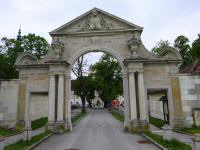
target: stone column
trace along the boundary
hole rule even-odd
[[[25,104],[25,128],[27,129],[31,129],[31,125],[30,110],[30,93],[27,89],[26,91]]]
[[[180,85],[178,76],[171,76],[171,80],[172,92],[173,101],[174,113],[174,122],[173,126],[176,128],[183,128],[184,126],[184,120],[182,112],[182,105],[181,98]]]
[[[58,84],[58,97],[57,112],[58,110],[57,115],[57,121],[62,121],[60,122],[64,121],[64,117],[63,119],[64,115],[64,75],[62,74],[59,75]]]
[[[55,75],[51,74],[50,75],[50,79],[49,83],[50,81],[49,88],[49,93],[48,108],[48,121],[53,123],[54,121],[55,123]]]
[[[130,114],[131,112],[130,117],[131,120],[136,120],[137,118],[137,109],[136,100],[136,96],[135,81],[135,72],[130,72],[129,75],[129,90],[130,106]]]
[[[66,128],[70,130],[71,132],[72,130],[71,115],[71,104],[70,100],[71,92],[71,78],[70,73],[66,75],[65,82],[65,95],[66,93],[65,100],[65,114]]]
[[[139,94],[138,92],[139,96],[139,102],[140,116],[140,120],[147,120],[146,104],[145,96],[144,81],[143,76],[143,72],[141,71],[139,72],[138,73],[138,84]]]
[[[124,114],[125,118],[124,123],[125,128],[128,128],[129,127],[130,117],[130,108],[129,99],[128,84],[129,86],[128,80],[128,76],[127,74],[123,74],[123,87],[124,101]]]

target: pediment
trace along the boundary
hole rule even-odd
[[[38,61],[36,57],[35,57],[29,52],[25,52],[21,54],[17,57],[15,64],[16,66],[20,66],[23,65],[21,66],[28,65],[32,65],[37,64],[37,60]]]
[[[62,34],[74,32],[85,32],[89,31],[89,32],[93,31],[97,32],[98,31],[120,30],[130,29],[137,30],[141,30],[141,32],[143,28],[134,24],[124,20],[118,17],[108,13],[100,9],[96,8],[93,9],[78,17],[49,33],[52,35],[55,34]]]

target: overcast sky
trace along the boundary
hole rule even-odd
[[[48,33],[49,32],[63,24],[93,8],[93,7],[97,7],[122,18],[145,28],[142,35],[142,39],[146,47],[150,50],[155,44],[155,43],[161,39],[168,40],[172,43],[177,36],[182,34],[188,37],[192,41],[197,38],[197,34],[200,33],[200,0],[0,0],[0,38],[4,36],[11,37],[15,37],[21,23],[22,27],[22,34],[35,33],[45,37],[51,43],[51,38]]]

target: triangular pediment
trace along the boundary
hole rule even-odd
[[[102,10],[97,8],[93,8],[93,9],[78,17],[67,23],[49,33],[52,35],[55,34],[62,34],[74,32],[79,32],[96,31],[94,32],[101,31],[120,30],[128,30],[126,29],[138,30],[142,31],[143,28],[134,24],[124,20],[118,17],[106,12]]]

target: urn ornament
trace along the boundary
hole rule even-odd
[[[55,54],[56,58],[61,58],[64,48],[64,44],[59,41],[59,39],[56,40],[56,41],[51,44],[51,48],[52,48]]]

